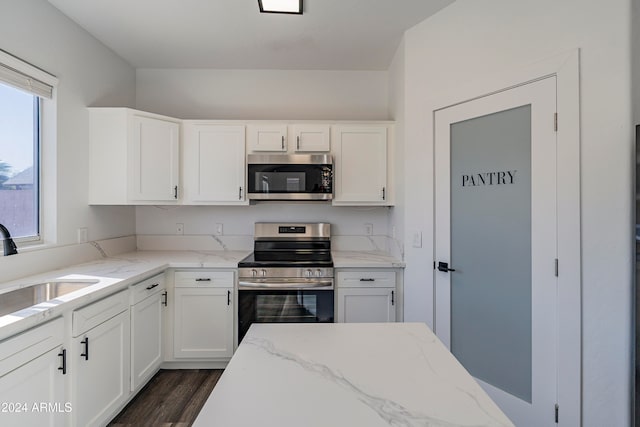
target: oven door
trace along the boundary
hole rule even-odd
[[[334,323],[334,289],[275,289],[271,288],[251,289],[240,287],[238,293],[238,341],[239,343],[253,323]]]

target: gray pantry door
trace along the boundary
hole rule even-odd
[[[520,427],[555,426],[554,416],[557,392],[557,303],[556,250],[557,246],[556,217],[556,77],[550,77],[440,110],[435,113],[435,329],[438,336],[515,424]]]

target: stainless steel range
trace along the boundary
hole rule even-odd
[[[331,255],[330,224],[324,223],[255,223],[254,252],[239,262],[238,311],[238,338],[240,342],[252,323],[289,323],[334,322],[334,284],[333,263]]]

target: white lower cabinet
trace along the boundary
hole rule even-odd
[[[73,408],[65,398],[66,358],[69,354],[62,347],[64,337],[62,317],[58,319],[0,342],[0,425],[25,427],[58,426],[67,425],[68,414]]]
[[[336,272],[337,302],[337,322],[341,323],[396,322],[397,295],[395,271],[365,271],[359,270],[357,271],[340,271]]]
[[[234,311],[233,294],[234,272],[230,271],[177,271],[175,275],[174,336],[174,358],[179,359],[229,359],[233,353],[233,315]]]
[[[148,379],[157,372],[162,361],[163,336],[162,321],[164,305],[163,306],[164,297],[163,293],[165,288],[164,273],[132,286],[131,327],[131,390],[135,391],[145,384]]]
[[[123,291],[73,312],[73,335],[71,347],[70,367],[72,374],[72,402],[73,406],[72,417],[74,426],[82,427],[106,424],[128,398],[130,394],[130,328],[129,295],[128,291]]]

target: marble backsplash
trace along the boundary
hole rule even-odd
[[[0,258],[0,283],[6,282],[24,277],[59,269],[71,265],[92,261],[119,254],[136,250],[136,239],[134,235],[84,243],[60,246],[19,248],[19,254]]]
[[[9,281],[66,267],[70,265],[88,262],[128,252],[157,250],[178,251],[247,251],[253,250],[253,235],[133,235],[78,244],[60,246],[19,248],[19,254],[0,258],[0,284]],[[386,235],[361,236],[337,235],[332,237],[332,248],[336,251],[354,251],[383,253],[404,261],[402,243]]]
[[[197,251],[244,250],[249,251],[253,249],[253,235],[137,235],[137,250],[193,250]],[[332,237],[332,249],[338,251],[350,251],[381,252],[397,258],[403,260],[402,245],[396,240],[384,235],[361,236],[338,235]]]

